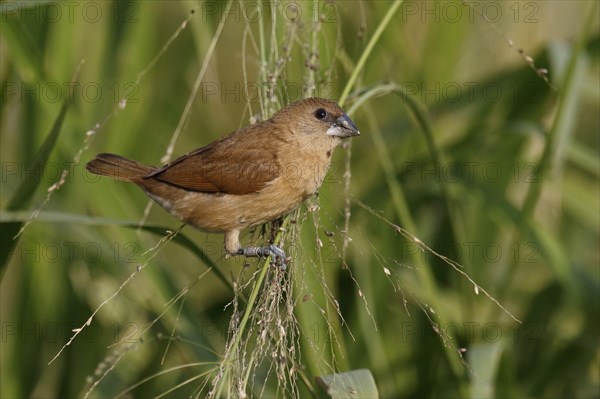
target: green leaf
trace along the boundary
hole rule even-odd
[[[132,229],[140,229],[163,237],[169,228],[157,225],[144,225],[140,226],[138,222],[134,221],[125,221],[106,218],[81,215],[58,212],[41,212],[35,220],[39,222],[62,223],[86,225],[107,226],[120,226]],[[204,263],[213,269],[217,276],[225,285],[233,290],[232,284],[223,273],[203,250],[181,232],[173,237],[174,241],[191,252]],[[29,218],[29,211],[10,212],[4,210],[0,212],[0,230],[4,231],[9,226],[15,224],[19,226]],[[4,250],[2,256],[5,256]],[[7,251],[6,256],[10,253]]]
[[[330,398],[378,398],[379,396],[376,384],[372,374],[368,369],[360,369],[347,372],[322,376],[316,378],[316,382],[325,392]]]
[[[26,170],[43,170],[45,167],[59,135],[69,104],[68,99],[62,106],[58,116],[55,121],[53,126],[47,137],[35,156],[28,166]],[[29,174],[27,179],[24,179],[9,201],[6,207],[7,210],[15,210],[27,208],[41,180],[37,174]]]
[[[476,344],[469,348],[469,359],[472,369],[476,371],[477,375],[472,374],[471,393],[471,398],[490,398],[495,397],[495,387],[494,383],[497,374],[503,347],[502,343],[483,343],[481,344]]]
[[[51,129],[44,142],[28,166],[26,170],[43,170],[47,163],[51,153],[55,146],[71,100],[68,98],[63,104],[59,113]],[[25,209],[29,204],[41,180],[37,176],[37,174],[28,174],[16,190],[6,205],[6,210],[12,210]],[[18,238],[14,238],[21,227],[23,222],[7,223],[0,231],[0,241],[2,244],[2,251],[0,251],[0,273],[3,275],[4,270],[9,260],[13,249],[18,242]]]
[[[23,6],[27,2],[19,3],[11,2],[11,4],[2,4],[0,11],[3,19],[2,26],[2,34],[10,49],[10,53],[14,60],[19,66],[19,71],[23,79],[27,81],[46,81],[46,75],[43,67],[44,63],[43,57],[41,49],[29,30],[25,25],[17,12],[29,7]],[[40,7],[40,3],[30,2],[31,8],[36,7]]]

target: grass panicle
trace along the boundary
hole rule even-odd
[[[0,228],[2,237],[0,397],[311,397],[329,396],[434,397],[599,397],[598,296],[600,153],[598,111],[599,103],[598,2],[379,2],[357,3],[320,1],[230,2],[103,2],[80,6],[49,2],[3,4],[0,47],[2,94],[0,126],[2,163]],[[311,95],[337,100],[360,128],[361,135],[337,150],[319,194],[281,221],[243,233],[242,242],[259,245],[269,241],[283,247],[292,258],[285,272],[270,265],[270,261],[225,257],[221,237],[182,227],[134,187],[87,174],[83,164],[97,152],[112,152],[157,165],[248,124],[264,119],[291,102]]]

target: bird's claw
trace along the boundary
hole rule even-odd
[[[250,247],[240,248],[236,254],[241,255],[248,257],[271,257],[271,264],[277,266],[282,270],[285,271],[287,267],[287,257],[284,251],[280,248],[273,244],[262,247]]]
[[[279,265],[280,269],[284,271],[286,270],[287,266],[287,257],[285,252],[280,248],[272,244],[268,246],[272,261],[272,262],[275,266]]]

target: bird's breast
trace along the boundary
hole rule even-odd
[[[323,149],[319,151],[305,152],[294,158],[288,157],[290,161],[282,163],[282,171],[279,184],[282,186],[282,189],[289,192],[291,196],[295,195],[301,201],[316,193],[323,182],[329,168],[330,162],[331,151],[327,149]]]

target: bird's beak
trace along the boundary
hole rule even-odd
[[[326,134],[330,136],[334,136],[344,138],[361,135],[358,129],[350,118],[345,114],[343,114],[332,123],[330,128],[327,130]]]

